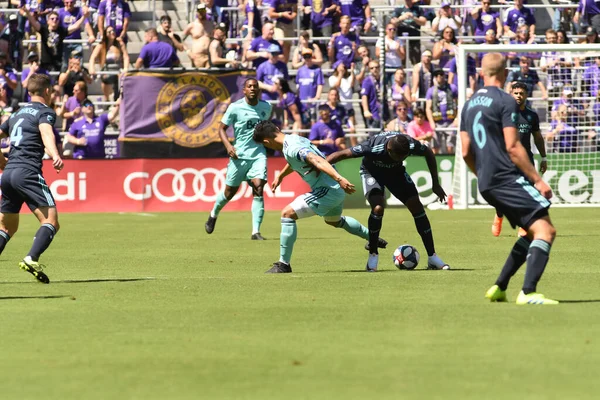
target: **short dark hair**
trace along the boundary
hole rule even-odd
[[[261,121],[255,126],[253,135],[253,139],[255,142],[262,143],[264,139],[274,139],[279,129],[274,123],[268,120],[264,120],[266,121]]]
[[[416,108],[413,112],[413,116],[416,117],[424,117],[425,115],[425,113],[423,109],[421,108]]]
[[[49,76],[44,74],[35,73],[29,77],[28,82],[27,89],[30,94],[38,96],[43,96],[47,88],[51,90],[52,86],[51,80]]]
[[[321,104],[318,108],[319,113],[321,111],[327,111],[331,112],[331,107],[330,109],[329,105],[325,104]]]
[[[168,21],[170,23],[172,22],[171,17],[168,15],[164,15],[160,17],[160,23],[165,22],[163,21]]]
[[[512,84],[511,91],[517,89],[521,89],[528,93],[528,89],[527,85],[523,82],[517,81]]]
[[[247,78],[244,82],[243,87],[247,87],[246,86],[250,81],[254,81],[258,83],[258,80],[254,77],[251,77]]]
[[[441,69],[437,69],[433,71],[432,76],[432,77],[443,76],[441,75],[445,76],[445,72]]]
[[[390,147],[389,149],[392,153],[400,155],[407,155],[410,151],[410,143],[407,137],[403,134],[399,134],[390,140]]]

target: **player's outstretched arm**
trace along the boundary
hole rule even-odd
[[[56,145],[54,133],[52,125],[47,123],[39,124],[39,128],[46,153],[52,158],[53,162],[53,166],[58,173],[64,167],[62,159],[61,159]]]
[[[342,188],[346,193],[351,194],[355,192],[355,186],[338,173],[336,169],[326,160],[315,153],[309,152],[306,157],[306,162],[314,166],[318,170],[328,175],[332,178],[339,183]]]
[[[441,203],[446,200],[446,194],[439,182],[437,163],[435,156],[431,149],[427,147],[425,151],[424,157],[426,158],[426,162],[432,178],[432,190],[438,197]]]
[[[219,135],[222,142],[227,152],[228,156],[232,158],[233,159],[237,159],[237,155],[235,149],[231,144],[227,135],[226,131],[229,127],[221,122],[219,129]]]
[[[290,174],[294,171],[290,165],[286,164],[285,166],[276,177],[271,186],[272,191],[275,191],[280,185],[283,180],[286,176]]]
[[[328,156],[327,157],[326,161],[331,164],[334,164],[340,161],[347,159],[356,157],[357,156],[352,153],[351,149],[345,149],[333,153]]]
[[[545,146],[545,142],[540,130],[538,130],[534,132],[533,131],[534,143],[539,152],[541,157],[542,157],[542,160],[540,164],[540,172],[541,174],[545,173],[547,169],[546,150]]]
[[[477,174],[476,170],[475,155],[471,149],[471,145],[469,136],[466,131],[460,131],[461,143],[462,152],[462,156],[465,162],[469,168],[475,175]]]

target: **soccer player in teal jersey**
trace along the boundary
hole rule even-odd
[[[280,259],[266,273],[292,273],[290,262],[294,245],[297,236],[296,219],[317,215],[324,217],[326,223],[337,228],[341,228],[352,234],[365,239],[369,237],[368,229],[353,218],[342,216],[343,204],[346,193],[352,194],[355,190],[355,186],[338,173],[334,166],[328,163],[323,155],[308,139],[295,134],[285,135],[270,121],[259,122],[254,131],[254,140],[268,148],[283,152],[285,158],[288,163],[272,184],[273,191],[280,185],[284,177],[295,171],[301,175],[304,181],[310,185],[312,191],[298,197],[283,209],[281,216]],[[388,244],[382,239],[379,243],[381,248]]]
[[[242,182],[247,181],[253,190],[252,217],[252,240],[265,240],[260,233],[260,228],[264,214],[264,206],[263,189],[267,179],[267,170],[266,151],[263,145],[254,141],[253,136],[255,126],[261,121],[269,120],[273,107],[268,103],[259,99],[260,92],[258,82],[255,78],[250,78],[245,81],[243,89],[244,97],[230,105],[223,116],[219,132],[220,137],[230,158],[227,168],[224,191],[218,194],[213,208],[205,225],[206,233],[211,234],[214,230],[217,218],[221,210],[236,194]],[[235,140],[233,146],[229,141],[226,130],[233,125]]]

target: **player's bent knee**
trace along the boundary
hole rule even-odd
[[[299,219],[294,209],[289,205],[282,210],[281,214],[281,218],[287,218],[295,220]]]
[[[341,216],[326,216],[324,217],[323,218],[325,223],[331,226],[338,228],[342,226],[341,222],[342,222]]]
[[[224,192],[224,196],[228,199],[226,200],[231,200],[235,195],[237,192],[239,188],[239,186],[235,187],[226,186]]]
[[[381,216],[384,214],[384,206],[382,205],[377,205],[372,208],[372,213],[376,215]]]

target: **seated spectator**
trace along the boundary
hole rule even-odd
[[[571,43],[571,41],[567,33],[564,29],[560,29],[556,31],[557,39],[557,43],[560,44],[567,44]]]
[[[429,145],[434,153],[437,153],[437,149],[431,146],[432,140],[435,136],[434,130],[429,123],[426,118],[425,113],[422,108],[417,108],[414,112],[414,119],[407,125],[406,129],[406,133],[413,138],[420,141],[421,143]]]
[[[396,102],[405,102],[408,104],[412,104],[412,98],[410,86],[405,82],[406,75],[404,70],[400,68],[396,70],[394,76],[394,80],[391,89],[391,99]]]
[[[491,8],[492,0],[482,0],[481,4],[477,6],[471,11],[471,15],[473,18],[473,22],[474,36],[486,36],[489,29],[492,30],[496,39],[499,39],[503,33],[503,25],[499,12],[493,11]],[[475,43],[483,43],[486,39],[475,39]]]
[[[311,0],[303,0],[302,4],[304,8],[304,14],[306,15],[310,14],[312,32],[314,37],[331,37],[333,33],[334,16],[337,12],[337,4],[332,0],[319,0],[315,1]],[[324,45],[321,49],[322,53],[326,50]]]
[[[528,97],[533,97],[534,86],[537,85],[542,93],[542,99],[547,99],[547,92],[545,86],[541,81],[536,71],[531,69],[530,66],[531,61],[529,57],[525,56],[521,56],[520,58],[518,70],[512,70],[507,77],[507,87],[506,91],[510,93],[512,87],[512,83],[517,81],[525,83],[528,89]]]
[[[9,57],[9,62],[16,70],[20,71],[22,70],[23,58],[22,43],[24,36],[24,31],[19,29],[17,21],[18,18],[16,14],[11,14],[8,19],[8,23],[0,33],[0,50],[6,53]]]
[[[474,92],[476,87],[477,79],[477,71],[476,62],[474,58],[469,54],[467,57],[467,77],[466,81],[468,85],[472,92]],[[457,64],[457,58],[453,58],[446,64],[446,68],[449,70],[448,75],[448,81],[452,84],[458,87]]]
[[[5,119],[9,117],[13,111],[17,110],[19,106],[18,103],[19,103],[17,99],[9,96],[9,88],[7,83],[0,83],[0,123],[4,123]]]
[[[544,51],[540,60],[540,65],[541,71],[547,73],[546,85],[550,97],[555,97],[559,96],[563,86],[571,83],[572,79],[571,74],[573,65],[573,61],[570,52],[566,52]],[[545,34],[547,44],[557,44],[557,35],[555,31],[551,29],[548,29]],[[584,81],[585,79],[585,72],[584,74]]]
[[[600,43],[600,40],[598,36],[598,32],[594,28],[590,26],[591,27],[585,27],[584,30],[585,38],[580,41],[581,44],[593,44]],[[574,59],[575,63],[577,67],[585,67],[589,65],[593,64],[594,56],[595,52],[588,52],[586,53],[582,53],[582,55]]]
[[[22,71],[21,78],[21,85],[23,89],[23,97],[24,101],[30,101],[30,97],[27,90],[29,79],[30,76],[36,73],[50,76],[49,71],[42,67],[39,62],[39,57],[37,53],[32,51],[28,54],[27,58],[29,66]]]
[[[267,101],[278,99],[277,87],[276,82],[283,80],[289,80],[289,75],[287,65],[279,59],[281,52],[281,48],[277,45],[272,45],[266,49],[269,57],[267,62],[263,63],[257,68],[256,77],[259,82],[259,86],[262,92],[261,99]]]
[[[79,19],[73,23],[66,29],[61,26],[59,22],[59,16],[57,12],[53,11],[48,14],[47,20],[47,24],[43,25],[28,11],[24,11],[33,29],[41,34],[41,66],[45,69],[52,71],[60,71],[63,57],[64,40],[66,36],[74,32],[79,29],[89,15],[89,10],[84,6],[83,13]]]
[[[324,83],[323,74],[321,68],[313,64],[312,60],[313,54],[311,49],[305,48],[302,52],[302,54],[305,59],[305,64],[297,70],[296,83],[298,90],[298,94],[304,106],[308,119],[312,120],[316,119],[314,109],[321,96]]]
[[[339,125],[341,129],[346,130],[350,133],[355,133],[355,124],[354,111],[350,103],[350,107],[348,108],[341,104],[338,90],[334,88],[331,88],[328,93],[327,101],[325,104],[330,107],[331,120]],[[352,137],[350,140],[351,142],[356,142],[356,138]],[[352,145],[358,144],[356,143]]]
[[[65,129],[68,130],[75,119],[81,116],[83,102],[87,100],[88,92],[86,83],[82,81],[78,81],[75,85],[73,89],[73,96],[70,97],[65,94],[63,98],[65,103],[63,111],[60,116],[65,120]]]
[[[366,77],[362,83],[361,92],[361,103],[363,108],[363,112],[366,122],[367,128],[380,129],[382,126],[381,104],[379,100],[379,92],[380,88],[379,84],[380,74],[380,67],[378,61],[372,60],[369,64],[370,75]],[[375,132],[368,133],[371,135],[377,134]]]
[[[0,52],[0,86],[3,86],[8,98],[12,98],[14,91],[17,87],[18,82],[17,77],[13,68],[9,65],[8,61],[8,56],[5,52]]]
[[[425,98],[428,91],[433,85],[433,74],[435,67],[432,63],[432,52],[426,49],[422,54],[420,62],[414,65],[412,73],[412,98],[416,101]]]
[[[446,0],[441,2],[441,6],[436,12],[436,18],[432,22],[431,28],[436,36],[442,36],[442,32],[448,27],[452,29],[455,36],[458,36],[462,23],[460,16],[454,14],[451,8],[451,2]]]
[[[66,142],[75,145],[73,152],[73,158],[78,159],[100,159],[105,158],[105,154],[104,141],[106,128],[117,118],[119,110],[120,101],[119,99],[109,113],[104,113],[98,116],[95,115],[95,108],[92,102],[86,99],[81,106],[83,117],[78,119],[72,124],[66,137]]]
[[[320,67],[323,62],[323,55],[319,46],[315,43],[310,40],[310,35],[308,31],[303,31],[299,36],[298,45],[295,49],[292,56],[292,67],[297,70],[305,64],[305,59],[303,55],[303,50],[307,49],[312,51],[312,61],[313,65]]]
[[[432,130],[435,132],[437,142],[435,147],[441,151],[449,154],[453,154],[456,137],[456,132],[449,130],[440,130],[437,128],[447,128],[454,125],[457,114],[458,91],[457,87],[447,82],[446,73],[441,70],[436,70],[433,74],[435,85],[428,90],[426,97],[426,115]]]
[[[357,57],[356,63],[355,61],[353,70],[354,69],[356,80],[361,85],[368,72],[368,67],[371,60],[369,48],[365,45],[359,45],[356,51]]]
[[[405,101],[401,100],[395,103],[396,118],[390,121],[385,127],[386,131],[391,131],[404,133],[408,135],[407,128],[411,120],[409,117],[409,105]]]
[[[334,0],[334,3],[338,6],[337,14],[349,16],[351,20],[351,27],[359,34],[366,34],[371,31],[372,21],[371,9],[368,0]]]
[[[387,24],[384,38],[385,44],[385,85],[388,86],[397,69],[402,67],[406,55],[405,50],[405,43],[399,38],[395,36],[396,32],[396,27],[392,24]],[[382,41],[380,37],[376,43],[375,48],[375,55],[378,60],[381,54]]]
[[[331,114],[329,106],[325,104],[318,107],[319,119],[312,127],[308,138],[312,144],[317,146],[320,151],[326,156],[335,152],[346,148],[344,133],[339,124],[331,120]]]
[[[236,60],[230,60],[226,58],[226,55],[228,50],[226,46],[227,32],[227,26],[221,22],[216,27],[213,33],[213,39],[209,47],[209,64],[211,68],[237,68],[240,63]]]
[[[159,41],[165,42],[173,46],[176,51],[184,51],[185,47],[180,36],[172,31],[172,21],[169,15],[163,15],[160,19],[160,24],[157,29]]]
[[[579,134],[575,126],[569,123],[569,114],[568,107],[563,104],[558,107],[556,114],[552,121],[550,130],[546,136],[547,141],[551,143],[554,150],[556,150],[560,153],[572,153],[577,152],[579,138]]]
[[[262,30],[262,36],[254,39],[251,44],[247,52],[246,57],[247,61],[253,61],[253,67],[258,68],[263,63],[268,60],[270,56],[267,49],[273,46],[276,46],[280,48],[280,54],[283,51],[281,46],[278,41],[274,40],[274,25],[271,23],[264,23]],[[281,57],[281,61],[283,61],[283,57]]]
[[[83,9],[75,7],[75,0],[63,0],[64,8],[61,8],[58,12],[59,21],[62,28],[66,30],[80,19],[83,17]],[[62,60],[63,71],[67,69],[72,52],[75,52],[83,53],[83,46],[79,43],[65,43],[63,47]],[[91,23],[89,22],[89,18],[86,18],[83,23],[86,31],[89,43],[95,42],[95,37]],[[69,33],[65,39],[74,40],[81,40],[81,26],[79,28]]]
[[[580,124],[580,120],[585,116],[585,112],[579,100],[573,98],[574,96],[574,87],[570,85],[563,86],[562,94],[560,99],[554,101],[551,112],[551,117],[553,120],[558,119],[558,111],[561,106],[565,106],[567,111],[566,116],[566,122],[572,126],[577,126]]]
[[[283,79],[276,79],[276,86],[278,97],[278,107],[284,111],[285,125],[289,125],[289,120],[293,121],[292,129],[296,132],[300,131],[303,127],[303,122],[308,126],[310,121],[303,121],[302,118],[303,106],[299,98],[291,89],[287,80]],[[304,134],[299,134],[302,136],[307,136]]]
[[[127,72],[130,62],[128,51],[123,41],[116,36],[116,32],[114,28],[108,27],[102,40],[94,49],[91,55],[89,63],[89,72],[93,77],[96,73],[96,65],[97,63],[102,71],[117,72],[123,71],[123,73]],[[102,91],[104,95],[104,100],[108,102],[112,92],[114,100],[118,99],[120,95],[119,75],[115,74],[109,75],[101,75],[101,81]]]
[[[442,37],[439,41],[434,44],[432,52],[433,58],[435,60],[439,60],[438,67],[443,69],[449,61],[454,58],[457,50],[457,46],[458,42],[455,36],[453,28],[447,27],[442,31]]]
[[[298,0],[273,0],[269,9],[269,17],[276,21],[276,30],[275,34],[277,39],[292,38],[296,38],[295,25],[297,14]],[[286,64],[289,60],[291,45],[291,41],[283,41],[282,45],[283,47],[283,60]]]
[[[98,12],[98,26],[99,36],[104,37],[105,29],[109,26],[113,27],[118,37],[122,39],[124,43],[127,43],[127,33],[131,16],[131,11],[128,3],[123,0],[102,0],[99,5]]]
[[[514,5],[508,8],[504,12],[504,36],[505,36],[511,39],[516,37],[518,28],[524,25],[528,26],[529,36],[533,42],[535,35],[536,20],[533,11],[523,5],[523,0],[514,0]]]
[[[150,28],[145,31],[145,41],[146,43],[142,49],[135,64],[135,69],[148,68],[170,68],[181,64],[175,50],[172,46],[164,42],[159,42],[157,32],[155,28]]]
[[[397,36],[403,37],[403,33],[407,33],[409,37],[421,37],[420,28],[427,23],[423,10],[419,6],[419,2],[414,0],[405,0],[405,5],[402,7],[397,7],[393,13],[393,17],[390,22],[397,27]],[[413,65],[419,62],[421,51],[421,40],[409,40],[409,52],[408,57]]]
[[[192,44],[191,48],[187,53],[196,68],[209,68],[209,47],[214,27],[214,22],[207,17],[207,9],[206,4],[200,3],[197,7],[196,19],[187,26],[183,33],[183,42],[187,39],[188,36],[192,35]]]
[[[65,95],[72,96],[74,87],[76,82],[80,81],[84,81],[88,85],[92,83],[92,79],[86,68],[82,67],[82,61],[80,57],[81,54],[75,53],[69,59],[69,63],[66,71],[62,72],[59,76],[58,82],[59,86],[63,87]]]
[[[340,62],[344,63],[347,69],[354,60],[356,48],[360,44],[360,40],[358,36],[355,32],[350,30],[351,21],[349,16],[345,15],[340,18],[340,32],[334,33],[328,45],[328,53],[329,59],[334,70]]]

